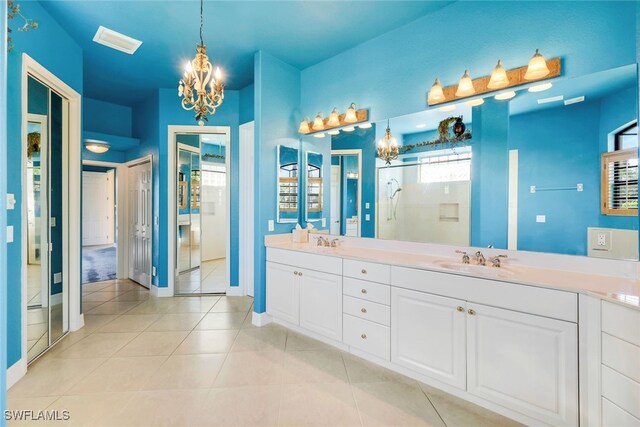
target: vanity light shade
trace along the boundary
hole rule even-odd
[[[326,135],[322,132],[320,133],[319,133],[312,135],[316,138],[324,138],[325,136]]]
[[[550,70],[547,66],[545,58],[539,53],[537,48],[528,65],[527,70],[523,78],[526,80],[534,80],[542,78],[550,74]]]
[[[308,133],[310,132],[310,128],[309,125],[308,118],[305,117],[300,123],[298,131],[300,133]]]
[[[328,134],[333,136],[334,135],[339,135],[340,131],[338,130],[331,130],[327,132]]]
[[[332,112],[331,111],[330,116],[328,120],[327,125],[332,127],[336,127],[340,125],[339,114],[337,108],[334,108]]]
[[[458,87],[455,94],[458,97],[464,97],[473,95],[476,92],[471,78],[468,70],[465,70],[465,72],[461,78],[459,82]]]
[[[87,150],[97,154],[101,154],[105,153],[110,149],[110,145],[104,142],[96,140],[87,139],[86,141],[85,139],[85,147]]]
[[[550,82],[546,82],[548,83],[544,83],[537,85],[529,87],[528,90],[529,92],[536,93],[544,91],[549,89],[554,85]]]
[[[511,99],[516,96],[516,92],[514,91],[509,91],[507,92],[503,92],[496,95],[495,96],[494,98],[497,100],[507,100]]]
[[[508,86],[509,82],[506,71],[502,64],[502,60],[498,60],[498,62],[491,75],[489,83],[486,85],[490,89],[499,89]]]
[[[354,123],[358,121],[356,113],[356,107],[355,103],[351,103],[351,104],[347,110],[344,120],[345,123]]]
[[[472,107],[481,105],[485,102],[483,98],[476,98],[478,99],[473,99],[469,101],[465,102],[465,105]]]
[[[351,126],[350,127],[346,127],[342,129],[345,132],[351,132],[355,131],[355,127]]]
[[[456,105],[445,105],[447,106],[440,107],[439,110],[444,112],[448,112],[453,111],[456,109]]]
[[[445,95],[444,95],[442,86],[439,79],[437,77],[429,92],[428,97],[428,102],[431,103],[435,103],[446,100],[445,99]]]
[[[313,130],[316,131],[324,130],[324,122],[322,116],[321,118],[321,113],[318,113],[318,114],[314,120],[312,127]]]
[[[369,122],[361,124],[358,126],[362,129],[368,129],[372,127],[372,124]]]

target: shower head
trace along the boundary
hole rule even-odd
[[[394,192],[391,197],[393,199],[396,195],[398,193],[403,190],[402,189],[401,187],[398,187]]]

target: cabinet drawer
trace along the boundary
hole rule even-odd
[[[344,277],[343,280],[343,294],[355,297],[386,305],[390,305],[390,286],[375,283],[367,281]]]
[[[602,363],[615,370],[625,375],[640,383],[640,347],[634,345],[605,333],[602,333]]]
[[[635,417],[640,419],[640,384],[604,365],[602,367],[602,396],[629,413]]]
[[[640,311],[605,301],[602,301],[602,331],[636,345],[640,347]]]
[[[376,282],[387,284],[390,284],[390,266],[382,264],[345,259],[343,265],[344,275],[350,277]]]
[[[343,340],[345,344],[386,360],[390,360],[390,328],[376,323],[364,320],[344,313],[343,326]]]
[[[342,275],[342,259],[337,257],[313,254],[296,251],[287,250],[275,248],[267,248],[267,253],[266,257],[268,261],[286,265],[339,275]]]
[[[604,398],[602,398],[602,426],[629,427],[640,427],[640,419],[634,417],[616,405]]]
[[[390,326],[390,308],[389,306],[349,296],[343,296],[343,309],[344,313],[381,324],[386,326]]]

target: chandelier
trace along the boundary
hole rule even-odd
[[[377,153],[378,151],[378,157],[386,162],[386,165],[390,165],[392,160],[397,159],[399,153],[400,147],[395,137],[392,136],[390,128],[388,123],[384,137],[378,142]]]
[[[178,92],[178,96],[182,98],[181,102],[182,106],[185,110],[195,110],[195,118],[200,126],[204,126],[204,121],[208,121],[207,116],[215,114],[216,110],[222,103],[224,99],[224,85],[222,82],[222,75],[219,67],[216,67],[213,77],[212,76],[213,67],[207,56],[207,50],[203,40],[203,4],[204,0],[201,0],[200,15],[200,42],[196,47],[196,55],[194,59],[186,64],[185,71],[182,78],[179,83]]]

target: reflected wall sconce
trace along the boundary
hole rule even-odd
[[[84,144],[86,149],[91,152],[98,154],[102,154],[107,152],[110,148],[109,144],[103,141],[91,139],[85,139]]]
[[[340,114],[336,107],[332,110],[328,118],[323,118],[320,111],[311,123],[308,116],[300,122],[298,130],[299,134],[313,134],[325,131],[331,135],[337,135],[340,129],[346,132],[355,131],[354,124],[363,123],[359,126],[364,129],[372,126],[368,121],[368,109],[362,109],[358,110],[355,103],[351,103],[345,114]]]
[[[474,79],[470,77],[469,70],[466,70],[457,85],[448,86],[443,88],[438,78],[427,94],[427,103],[431,106],[446,103],[503,89],[515,87],[538,81],[554,78],[561,75],[561,58],[546,60],[537,48],[534,54],[529,61],[528,65],[506,70],[500,59],[490,75]]]

